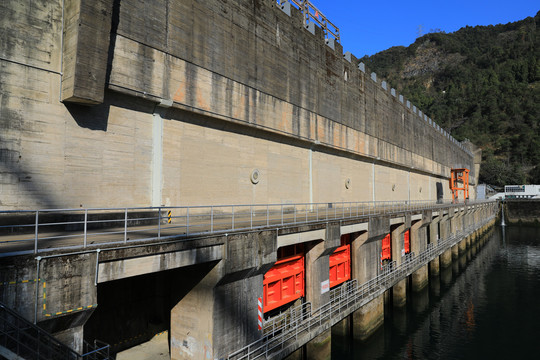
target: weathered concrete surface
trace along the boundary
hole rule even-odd
[[[0,50],[1,93],[0,126],[2,199],[0,209],[141,206],[151,205],[154,194],[159,204],[184,205],[243,203],[330,202],[340,200],[436,199],[436,183],[448,181],[450,167],[473,167],[474,159],[357,67],[358,59],[344,60],[340,44],[333,50],[327,46],[318,27],[315,36],[303,29],[300,13],[294,9],[291,18],[270,2],[238,0],[224,1],[163,0],[148,4],[133,0],[122,0],[120,7],[111,0],[53,0],[43,3],[32,1],[32,9],[13,1],[0,5],[0,25],[5,45]],[[93,107],[61,103],[60,99],[86,103],[102,103]],[[262,174],[257,185],[249,180],[255,168]],[[444,185],[445,200],[451,197]],[[158,104],[171,104],[160,110]]]
[[[63,68],[61,100],[85,104],[95,104],[102,103],[104,98],[111,25],[112,25],[113,0],[64,0],[64,34],[62,54],[63,60]]]
[[[312,242],[308,244],[305,257],[306,278],[305,289],[306,300],[311,302],[313,310],[317,309],[330,300],[329,293],[329,256],[325,251],[325,244],[324,240],[319,242]]]
[[[353,313],[352,317],[353,327],[353,336],[355,340],[365,341],[368,338],[384,323],[384,295],[381,295]]]
[[[429,223],[428,220],[424,221],[424,219],[414,222],[411,227],[410,230],[411,252],[420,253],[427,248],[427,240],[426,227]],[[428,265],[425,265],[411,275],[411,287],[413,292],[417,292],[420,291],[427,286],[428,282],[429,273],[428,272]],[[429,218],[431,219],[431,214],[429,214]]]
[[[431,223],[430,221],[428,229],[430,242],[436,246],[440,238],[439,228],[440,224],[440,221],[442,217],[441,215],[436,215],[438,216],[433,217]],[[429,272],[431,276],[438,276],[440,269],[440,264],[439,257],[437,257],[431,261],[429,265]]]
[[[306,349],[306,355],[308,359],[319,360],[331,360],[331,329],[328,329],[307,343],[305,347]]]
[[[405,230],[405,224],[401,223],[392,226],[391,236],[392,256],[392,261],[395,261],[397,266],[398,266],[402,263],[403,259],[404,242],[403,233]],[[398,282],[392,289],[392,297],[394,306],[399,307],[405,306],[407,298],[407,284],[408,280],[405,279]]]

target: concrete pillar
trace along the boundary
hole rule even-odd
[[[299,348],[285,358],[285,360],[303,360],[304,358],[305,348],[304,346]]]
[[[368,241],[369,232],[365,231],[360,233],[356,233],[352,238],[351,249],[352,273],[352,277],[357,280],[360,285],[377,276],[380,266],[381,241]],[[384,323],[384,295],[381,295],[352,314],[352,331],[354,338],[362,341],[366,339],[376,331]]]
[[[460,256],[464,254],[466,249],[466,239],[462,239],[458,244],[458,252]]]
[[[213,348],[214,328],[214,306],[216,300],[214,296],[214,288],[218,282],[222,275],[223,265],[221,264],[212,269],[195,288],[186,294],[179,303],[175,305],[171,312],[171,342],[170,347],[171,355],[171,359],[209,358],[214,358]]]
[[[316,242],[314,241],[306,245],[305,265],[306,273],[305,294],[307,302],[311,302],[312,310],[313,311],[325,304],[330,300],[329,295],[329,269],[329,255],[325,253],[325,241],[320,241]]]
[[[307,343],[305,347],[306,352],[306,356],[308,359],[319,360],[331,360],[331,329],[328,329]]]
[[[171,336],[170,341],[171,359],[204,359],[225,358],[231,353],[260,338],[263,334],[258,329],[257,321],[258,317],[257,300],[263,296],[263,276],[277,260],[276,231],[264,231],[256,233],[238,234],[223,237],[227,251],[227,257],[208,267],[206,275],[193,274],[194,277],[201,276],[201,280],[195,283],[173,308],[171,312]]]
[[[381,295],[359,309],[353,313],[352,317],[353,321],[353,336],[355,340],[364,341],[376,331],[379,327],[383,325],[384,319],[384,295]]]
[[[418,255],[427,248],[427,244],[426,227],[423,226],[423,220],[420,220],[413,222],[410,232],[411,244],[411,251]],[[428,283],[428,265],[422,267],[412,274],[412,291],[415,292],[419,291],[425,288]]]
[[[441,216],[436,216],[438,217],[434,217],[428,227],[430,243],[436,246],[439,240],[439,223]],[[435,276],[439,274],[440,265],[439,261],[439,257],[437,257],[431,261],[429,265],[429,269],[431,276]]]
[[[392,260],[395,261],[398,267],[402,262],[402,250],[404,249],[403,244],[404,240],[403,235],[404,230],[405,232],[405,227],[404,223],[397,224],[392,227],[391,235],[392,249]],[[403,279],[393,286],[392,294],[393,300],[393,305],[397,307],[405,306],[406,302],[407,279]]]
[[[451,250],[452,256],[452,260],[454,261],[458,259],[459,255],[459,245],[455,244],[457,245],[452,246]]]
[[[333,253],[336,248],[340,246],[341,230],[339,222],[327,223],[325,241],[313,241],[307,244],[305,257],[306,277],[305,289],[306,301],[311,303],[313,312],[330,301],[329,284],[329,255]],[[317,360],[330,359],[331,355],[331,329],[328,329],[310,341],[306,345],[306,354],[308,358]]]
[[[377,276],[380,265],[380,259],[381,247],[380,242],[375,241],[367,242],[368,238],[368,234],[367,230],[362,232],[353,234],[351,238],[351,277],[357,280],[358,284],[362,284]]]
[[[352,315],[346,317],[342,320],[333,326],[331,330],[331,346],[333,351],[339,353],[348,353],[351,346],[351,342],[352,334],[351,330],[352,322]]]
[[[448,215],[444,215],[441,220],[440,223],[440,237],[441,239],[445,239],[450,236],[451,232],[451,223],[449,219]],[[444,268],[448,267],[451,265],[452,261],[452,254],[450,249],[449,249],[445,251],[444,251],[439,258],[440,260],[440,266]]]

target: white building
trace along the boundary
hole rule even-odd
[[[506,185],[505,188],[504,199],[522,199],[540,198],[540,185]]]

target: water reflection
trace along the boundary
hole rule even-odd
[[[338,359],[505,359],[536,356],[540,351],[540,342],[537,337],[540,320],[540,307],[537,302],[540,297],[540,228],[519,228],[511,226],[496,228],[489,240],[481,246],[475,243],[449,267],[440,269],[439,275],[430,277],[429,287],[418,293],[408,293],[407,306],[400,310],[387,305],[385,309],[385,322],[383,327],[364,343],[354,342],[352,346],[333,347],[332,358]]]

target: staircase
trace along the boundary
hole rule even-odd
[[[110,359],[109,352],[109,345],[98,343],[96,340],[93,345],[85,342],[85,354],[79,354],[66,345],[62,343],[41,328],[30,322],[14,311],[10,309],[0,301],[0,358],[5,358],[9,360],[58,360],[62,359],[71,360],[106,360]]]

